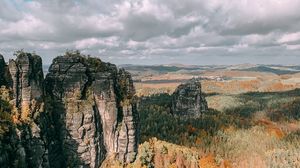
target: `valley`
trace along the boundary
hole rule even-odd
[[[274,69],[274,72],[270,72],[270,68],[256,68],[252,66],[251,71],[240,66],[238,70],[229,66],[222,67],[216,66],[195,72],[195,69],[184,70],[172,71],[163,70],[157,71],[146,68],[145,73],[133,74],[138,95],[140,99],[139,108],[141,123],[141,133],[142,147],[151,149],[146,152],[150,152],[148,166],[161,167],[195,167],[199,166],[204,168],[219,167],[295,167],[300,164],[299,152],[300,146],[299,140],[300,136],[299,110],[300,106],[299,72],[295,69],[278,73],[278,69]],[[195,77],[200,78],[202,90],[205,95],[209,110],[200,118],[191,118],[173,117],[171,108],[172,94],[177,86]],[[160,151],[163,149],[171,152],[164,154]],[[134,167],[139,167],[140,163],[134,163]],[[157,144],[163,144],[160,150]],[[291,69],[287,66],[282,69]],[[133,69],[127,68],[128,72]],[[168,143],[177,144],[172,146]],[[276,67],[273,65],[265,67]]]
[[[1,71],[0,108],[0,148],[2,152],[0,156],[0,163],[6,167],[34,167],[38,164],[42,167],[87,167],[170,168],[208,168],[297,167],[300,163],[300,112],[300,75],[298,66],[261,65],[207,66],[168,65],[152,66],[146,66],[122,65],[118,67],[112,64],[103,62],[99,59],[83,55],[77,51],[73,51],[54,59],[51,66],[42,66],[42,59],[35,54],[19,52],[16,59],[6,64],[2,57],[0,64]],[[30,148],[34,141],[36,145]]]

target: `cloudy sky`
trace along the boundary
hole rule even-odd
[[[0,52],[7,59],[12,57],[14,51],[21,49],[31,52],[33,51],[42,56],[46,64],[50,63],[53,57],[60,55],[67,50],[79,49],[86,54],[99,57],[103,60],[119,64],[129,63],[134,64],[158,64],[173,63],[196,64],[228,64],[251,63],[274,64],[300,64],[300,0],[121,0],[42,0],[38,1],[32,0],[0,0]]]

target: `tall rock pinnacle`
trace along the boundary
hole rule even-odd
[[[64,56],[61,56],[54,59],[46,79],[46,95],[51,105],[47,104],[49,115],[51,119],[53,128],[54,137],[49,149],[49,161],[55,166],[74,166],[73,164],[91,167],[98,167],[107,156],[115,155],[120,161],[127,162],[134,161],[137,150],[138,140],[138,117],[137,115],[133,84],[130,75],[126,72],[122,70],[118,70],[115,65],[105,63],[98,59],[82,57],[79,53],[68,53]],[[57,155],[58,152],[63,154],[61,156]]]
[[[23,120],[32,119],[36,112],[44,110],[39,108],[43,102],[43,79],[44,81],[42,66],[42,60],[39,56],[28,53],[22,53],[24,52],[18,54],[16,60],[9,60],[9,70],[12,78],[13,84],[12,89],[15,100],[15,104],[18,109],[20,113],[19,117]]]
[[[42,59],[38,55],[22,52],[16,54],[17,58],[14,60],[10,60],[8,65],[11,76],[12,82],[13,102],[14,108],[16,109],[13,115],[16,121],[16,130],[18,134],[19,143],[16,150],[19,156],[24,159],[17,158],[17,160],[25,160],[24,163],[19,163],[27,167],[48,167],[47,151],[45,142],[42,137],[41,128],[41,114],[44,110],[43,93],[43,80]]]
[[[186,83],[179,85],[173,94],[172,106],[172,110],[173,114],[180,116],[193,117],[199,117],[208,109],[206,100],[201,90],[201,83],[196,79],[192,79]]]

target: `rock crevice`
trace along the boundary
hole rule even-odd
[[[122,69],[118,69],[115,65],[103,62],[99,59],[84,56],[77,52],[68,52],[66,55],[55,58],[45,79],[43,78],[42,61],[39,56],[32,54],[20,52],[15,60],[10,60],[8,67],[0,56],[0,72],[1,77],[5,75],[7,70],[11,79],[5,78],[0,84],[11,88],[13,98],[12,103],[16,110],[14,117],[18,122],[16,129],[16,136],[20,135],[16,144],[18,153],[22,158],[18,157],[15,159],[24,160],[24,167],[84,167],[99,168],[105,158],[113,156],[122,162],[131,162],[135,160],[137,152],[139,137],[139,119],[136,107],[136,103],[135,92],[130,74]],[[2,159],[0,155],[0,164]]]
[[[99,167],[99,164],[109,155],[116,155],[119,160],[123,162],[130,162],[134,160],[137,151],[138,135],[134,135],[134,140],[130,142],[134,144],[135,148],[128,148],[129,144],[124,144],[119,136],[124,134],[126,139],[130,137],[126,136],[128,130],[121,130],[129,121],[125,120],[124,116],[127,115],[123,109],[130,105],[135,107],[134,92],[134,87],[128,88],[121,83],[123,75],[122,70],[118,70],[115,65],[105,63],[98,59],[92,58],[86,58],[74,53],[74,54],[58,57],[53,61],[46,79],[46,93],[54,95],[49,99],[59,100],[64,108],[60,113],[65,115],[63,126],[54,131],[61,132],[60,136],[64,137],[63,142],[71,145],[77,149],[77,154],[63,147],[61,149],[66,161],[66,166],[77,161],[83,161],[79,165],[91,167]],[[132,95],[126,92],[119,92],[124,89],[132,89]],[[130,101],[129,105],[121,103],[126,101]],[[136,118],[135,125],[137,125],[138,118]],[[135,131],[137,127],[130,128]],[[125,76],[131,80],[131,76]],[[75,154],[78,157],[72,158]],[[83,125],[79,124],[83,121]],[[135,109],[133,111],[137,113]],[[74,120],[79,122],[73,122]]]
[[[16,54],[17,58],[14,60],[10,60],[6,70],[5,74],[7,74],[4,78],[5,81],[11,81],[1,84],[9,88],[12,93],[11,103],[12,109],[10,114],[12,119],[12,124],[14,128],[8,136],[14,136],[15,140],[6,145],[12,146],[12,150],[16,152],[16,157],[11,158],[6,162],[10,162],[12,167],[49,167],[46,145],[42,135],[41,118],[40,114],[44,111],[43,99],[44,95],[43,88],[43,80],[42,61],[40,57],[33,54],[20,52]]]

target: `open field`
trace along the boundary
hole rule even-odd
[[[246,69],[242,69],[242,67],[222,66],[210,67],[203,67],[199,69],[187,69],[174,68],[170,72],[168,68],[161,71],[157,71],[153,70],[145,69],[145,72],[141,70],[143,67],[138,67],[141,71],[137,73],[133,70],[135,84],[138,96],[155,94],[156,93],[172,93],[178,85],[192,78],[202,78],[202,88],[205,93],[212,93],[235,94],[258,91],[261,92],[272,92],[293,90],[300,87],[300,76],[299,69],[294,69],[287,71],[292,68],[285,67],[284,71],[277,72],[283,67],[266,66],[267,68],[253,68],[249,69],[246,65]],[[127,67],[129,71],[131,71],[131,67]]]

